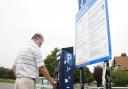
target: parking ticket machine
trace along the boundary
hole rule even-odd
[[[57,89],[73,89],[74,82],[73,77],[73,72],[74,62],[73,51],[73,47],[69,47],[67,48],[62,48],[57,54],[57,59],[56,64],[57,62],[56,68],[57,78],[58,82]]]

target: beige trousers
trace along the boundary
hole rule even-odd
[[[29,78],[24,77],[22,78],[17,78],[15,82],[15,89],[36,89],[35,86],[35,81],[34,80]]]

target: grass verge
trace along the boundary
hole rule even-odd
[[[0,78],[0,83],[14,83],[16,81],[11,79],[6,79]]]

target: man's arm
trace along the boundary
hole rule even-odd
[[[54,85],[54,84],[58,83],[52,79],[46,67],[44,66],[42,66],[40,67],[39,68],[41,72],[41,74],[42,72],[44,76],[49,82],[50,80],[50,83]]]

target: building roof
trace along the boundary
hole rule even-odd
[[[114,59],[114,64],[115,66],[119,66],[120,68],[124,70],[128,70],[128,56],[115,56]]]

